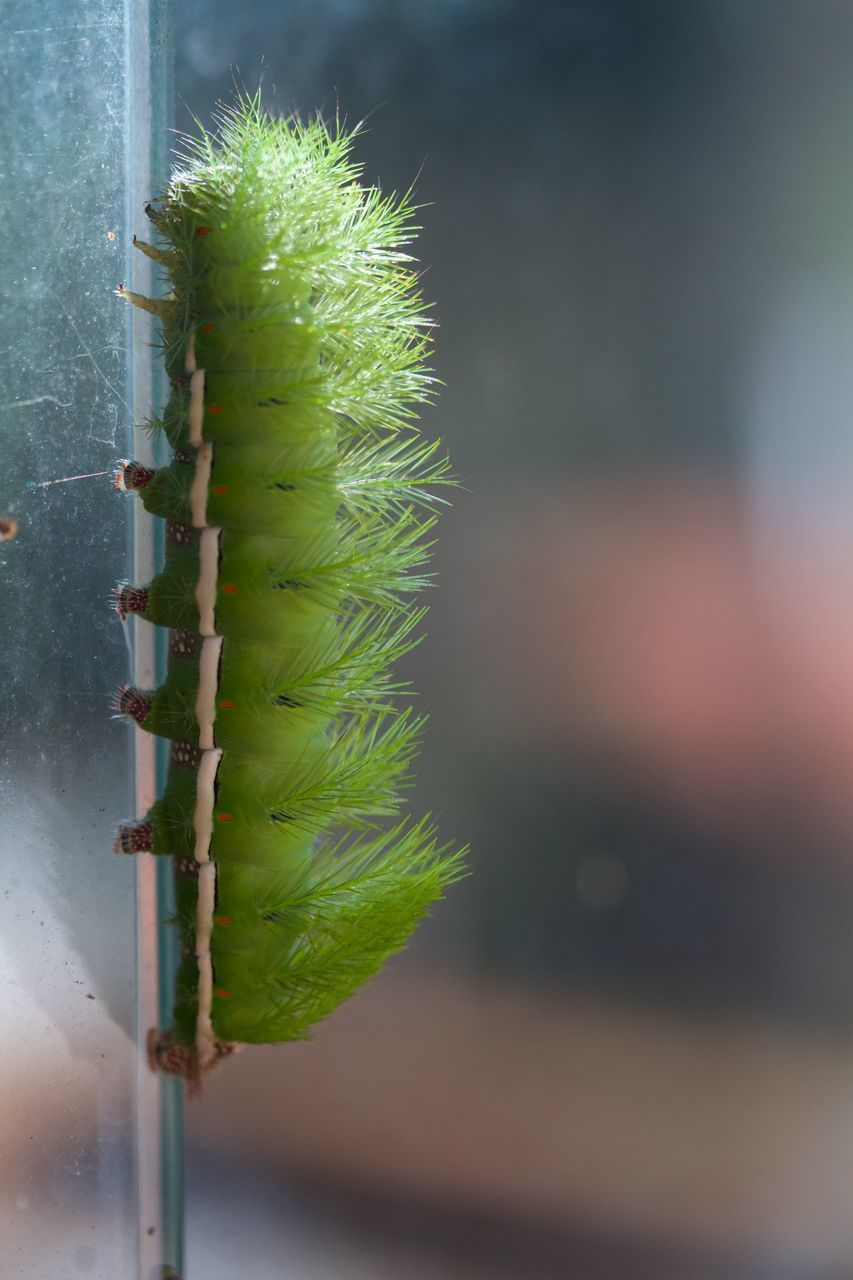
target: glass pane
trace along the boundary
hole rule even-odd
[[[117,458],[130,452],[131,426],[151,412],[150,352],[137,344],[132,364],[129,339],[138,322],[112,292],[132,272],[130,239],[165,162],[168,46],[163,7],[135,1],[47,0],[42,4],[6,3],[0,17],[6,72],[0,80],[0,156],[5,194],[0,408],[0,516],[17,520],[17,538],[0,544],[0,797],[0,860],[4,911],[0,945],[3,1018],[0,1229],[4,1273],[59,1280],[78,1275],[107,1280],[154,1280],[164,1263],[179,1264],[174,1212],[161,1213],[161,1158],[175,1168],[173,1098],[147,1069],[141,1046],[147,1026],[155,1021],[157,949],[154,868],[135,864],[112,855],[115,825],[135,809],[134,790],[149,788],[153,761],[134,762],[134,736],[110,714],[110,690],[130,674],[131,658],[121,626],[109,606],[113,581],[132,575],[132,505],[113,493],[109,477]]]

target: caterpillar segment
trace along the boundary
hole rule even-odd
[[[432,385],[425,363],[428,323],[406,249],[413,233],[410,206],[359,184],[351,137],[321,124],[271,119],[253,97],[221,110],[218,133],[186,140],[186,154],[165,195],[146,209],[162,244],[134,244],[169,274],[169,296],[151,300],[121,287],[122,298],[158,316],[171,395],[158,423],[174,452],[170,465],[155,469],[129,459],[120,464],[114,483],[166,522],[166,563],[150,584],[116,586],[115,609],[170,630],[167,673],[159,689],[119,688],[114,710],[172,743],[164,792],[144,817],[119,828],[116,851],[172,856],[182,941],[173,1026],[149,1037],[149,1062],[196,1084],[241,1044],[298,1040],[378,970],[463,869],[463,852],[439,844],[429,820],[412,821],[399,813],[423,721],[404,705],[406,686],[393,679],[392,664],[417,643],[424,610],[411,600],[430,581],[425,572],[440,485],[452,482],[437,443],[421,439],[415,418]]]

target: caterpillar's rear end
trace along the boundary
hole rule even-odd
[[[359,185],[349,136],[321,124],[270,119],[256,97],[221,112],[218,133],[188,141],[183,165],[163,198],[148,208],[159,243],[137,246],[168,270],[173,292],[161,302],[120,293],[159,315],[172,394],[160,423],[175,453],[171,465],[157,472],[133,462],[123,465],[116,484],[138,491],[149,511],[167,520],[166,566],[149,585],[117,587],[117,609],[171,629],[167,677],[159,690],[119,689],[116,708],[173,743],[165,792],[143,819],[120,828],[117,849],[173,856],[183,948],[173,1027],[151,1041],[157,1063],[194,1081],[238,1044],[301,1039],[403,944],[433,901],[462,873],[461,854],[439,846],[429,822],[399,819],[398,812],[422,722],[405,706],[406,689],[392,677],[392,664],[416,643],[423,610],[415,607],[438,501],[431,488],[449,482],[447,460],[416,431],[415,414],[431,388],[425,358],[429,327],[406,250],[412,235],[411,206]]]

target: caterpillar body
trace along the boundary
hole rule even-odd
[[[122,297],[159,315],[171,395],[159,423],[175,453],[172,463],[159,471],[131,461],[121,466],[116,487],[136,491],[149,511],[167,520],[165,568],[146,586],[118,584],[116,609],[170,629],[168,674],[156,691],[122,686],[115,708],[172,744],[165,791],[144,818],[120,827],[116,850],[173,856],[183,957],[177,979],[173,1028],[151,1038],[152,1061],[193,1081],[241,1044],[298,1040],[380,968],[463,869],[463,852],[439,844],[431,824],[397,817],[423,720],[399,704],[407,689],[392,676],[392,664],[418,642],[423,610],[410,597],[428,582],[423,569],[439,500],[431,490],[451,481],[448,460],[416,431],[416,410],[430,395],[428,322],[406,247],[413,237],[412,206],[361,184],[346,130],[270,117],[255,96],[221,109],[215,131],[189,140],[165,195],[147,207],[159,243],[136,246],[167,270],[172,289],[165,299],[147,299],[120,287]]]

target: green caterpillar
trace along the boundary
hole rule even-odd
[[[423,721],[399,705],[407,690],[391,673],[391,665],[418,642],[423,613],[409,598],[429,580],[423,572],[439,502],[431,488],[451,482],[448,460],[416,432],[416,408],[430,396],[429,325],[406,248],[413,236],[412,205],[361,185],[351,154],[353,134],[321,123],[271,118],[254,96],[220,109],[216,132],[189,139],[166,194],[147,208],[160,242],[136,246],[169,272],[171,293],[155,301],[119,288],[120,295],[161,317],[163,355],[173,391],[159,423],[175,453],[172,465],[156,471],[131,461],[121,466],[116,487],[137,491],[149,512],[166,519],[166,567],[148,586],[118,585],[116,609],[171,629],[167,678],[157,691],[121,687],[115,706],[143,728],[172,741],[166,790],[143,819],[120,827],[116,851],[173,855],[183,947],[172,1030],[151,1037],[152,1061],[193,1081],[240,1044],[300,1040],[400,948],[433,902],[463,873],[462,852],[439,845],[431,825],[397,817]]]

